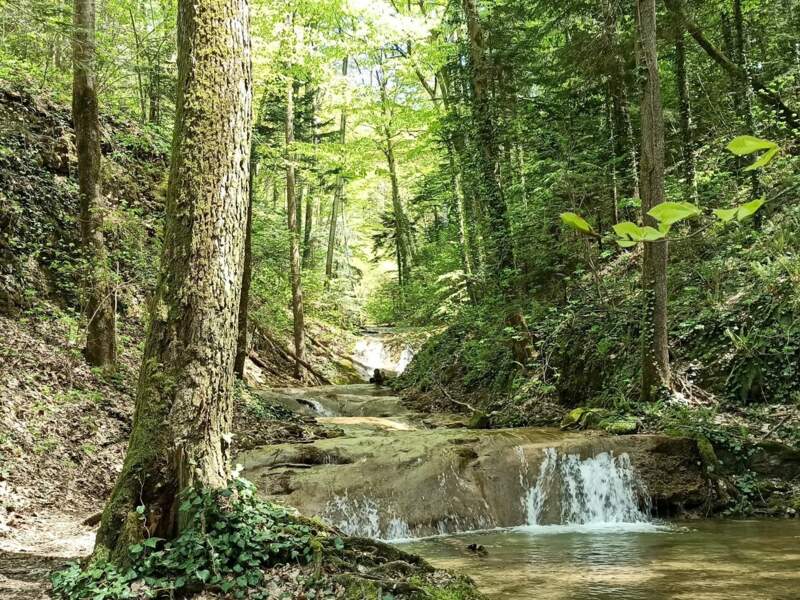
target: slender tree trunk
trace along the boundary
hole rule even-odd
[[[141,40],[138,31],[134,10],[130,7],[129,12],[134,39],[136,52],[135,61],[135,70],[137,78],[137,89],[140,108],[141,120],[143,123],[147,117],[146,92],[142,75],[142,67],[141,62],[143,54]]]
[[[316,211],[315,203],[317,202],[317,194],[313,194],[306,190],[305,197],[305,218],[303,239],[302,267],[304,270],[313,266],[315,251],[315,238],[313,230],[314,226],[314,215]]]
[[[345,182],[343,173],[340,172],[337,177],[336,187],[332,202],[330,223],[326,262],[326,278],[328,282],[334,277],[334,260],[337,237],[337,228],[339,217],[339,213],[343,203]],[[340,117],[340,122],[339,141],[342,147],[343,152],[346,141],[347,125],[347,113],[343,107]],[[348,74],[349,64],[349,57],[344,57],[342,64],[342,75],[346,78]]]
[[[80,230],[83,248],[88,265],[86,314],[88,321],[85,354],[90,365],[105,367],[113,365],[116,360],[116,326],[115,295],[103,231],[103,200],[101,188],[101,136],[96,84],[95,29],[95,0],[75,0],[74,11],[73,61],[74,67],[72,108],[77,150],[80,203]]]
[[[675,51],[675,63],[677,92],[679,103],[681,146],[683,161],[683,176],[686,190],[690,199],[695,202],[698,200],[695,164],[695,148],[690,93],[687,72],[687,60],[685,38],[685,32],[681,27],[676,34]]]
[[[743,124],[745,135],[757,135],[753,114],[751,98],[752,89],[750,79],[750,72],[747,62],[747,41],[741,0],[733,0],[735,35],[734,57],[735,61],[746,77],[733,80],[737,85],[738,104],[740,112],[739,116]],[[758,171],[754,170],[749,173],[751,184],[751,196],[754,200],[760,196],[760,179]],[[755,218],[756,223],[760,224],[761,215],[757,214]]]
[[[305,350],[305,332],[302,282],[301,278],[300,227],[296,194],[296,183],[293,147],[295,139],[294,124],[294,99],[296,87],[295,82],[288,80],[286,92],[286,115],[285,130],[286,152],[286,180],[287,214],[288,227],[290,234],[290,273],[292,293],[292,306],[294,326],[294,345],[296,358],[294,373],[295,378],[301,381],[305,378],[303,365]]]
[[[383,120],[383,126],[384,142],[383,151],[386,158],[390,179],[391,196],[395,227],[396,254],[399,280],[401,287],[407,285],[411,278],[411,258],[413,253],[410,226],[404,210],[400,193],[394,144],[394,137],[391,127],[392,116],[389,107],[389,99],[387,93],[387,81],[379,71],[377,75],[380,92],[381,111]]]
[[[132,432],[123,468],[104,512],[94,554],[125,563],[128,545],[149,536],[172,538],[180,531],[187,515],[178,511],[180,492],[189,487],[224,487],[229,471],[234,372],[248,199],[252,92],[248,0],[178,0],[178,96],[160,275],[150,307],[150,323],[140,374]]]
[[[665,150],[663,112],[657,48],[656,0],[638,0],[637,13],[641,62],[643,70],[643,90],[641,110],[642,128],[641,173],[642,209],[646,225],[657,226],[655,220],[648,216],[647,212],[664,201]],[[668,349],[667,306],[667,271],[668,249],[666,241],[644,244],[643,271],[644,321],[642,327],[642,400],[646,402],[651,400],[658,389],[670,387],[671,379]]]
[[[395,226],[395,233],[397,245],[397,257],[398,271],[402,274],[401,281],[402,285],[407,285],[411,279],[411,260],[412,250],[410,244],[410,227],[403,206],[400,194],[393,140],[387,128],[385,153],[388,165],[390,177],[392,204]]]
[[[625,57],[620,47],[617,10],[611,0],[603,0],[605,44],[612,60],[609,76],[609,91],[612,107],[613,146],[616,176],[625,196],[635,198],[640,197],[639,186],[638,161],[633,127],[630,116],[628,93],[626,81],[626,66]]]
[[[252,225],[256,186],[255,181],[260,159],[257,133],[262,123],[268,96],[266,90],[261,98],[256,119],[251,137],[251,144],[248,199],[245,244],[245,249],[241,291],[238,315],[238,331],[236,357],[234,369],[237,376],[243,380],[246,361],[249,354],[249,322],[248,318],[250,291],[252,280]]]
[[[469,38],[473,109],[479,149],[480,172],[483,189],[484,202],[489,219],[490,255],[498,280],[504,280],[503,271],[514,269],[511,233],[505,198],[499,179],[499,149],[496,139],[495,123],[491,111],[489,92],[490,76],[486,55],[483,29],[481,25],[476,0],[463,0],[463,8],[466,19]]]

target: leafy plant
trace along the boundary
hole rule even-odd
[[[265,569],[279,564],[290,563],[306,564],[320,559],[325,550],[342,549],[342,540],[331,536],[322,528],[301,520],[284,508],[258,499],[253,484],[237,478],[227,488],[220,490],[190,490],[184,494],[179,510],[189,523],[178,538],[170,542],[151,536],[129,547],[130,567],[122,568],[104,560],[96,560],[84,568],[75,563],[52,576],[54,596],[66,600],[117,600],[131,598],[179,597],[206,587],[219,590],[236,598],[268,598],[262,587]]]

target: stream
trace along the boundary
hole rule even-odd
[[[800,527],[799,521],[728,521],[718,520],[670,521],[666,517],[686,509],[702,509],[707,489],[696,444],[690,440],[654,435],[613,436],[551,429],[467,430],[463,415],[430,415],[413,413],[389,389],[367,384],[350,385],[266,390],[260,393],[268,399],[342,429],[342,436],[301,445],[283,444],[250,450],[238,456],[246,477],[255,483],[263,495],[325,519],[348,534],[382,539],[428,559],[433,565],[470,574],[489,598],[510,600],[767,599],[800,599]],[[410,359],[410,349],[385,349],[383,331],[357,346],[357,358],[367,376],[374,367],[401,371]],[[477,553],[468,547],[478,543]]]

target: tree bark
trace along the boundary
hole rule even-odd
[[[303,241],[302,268],[305,269],[309,268],[313,265],[315,252],[314,222],[315,204],[317,196],[308,190],[305,193],[305,219],[303,231]]]
[[[337,177],[336,187],[332,201],[328,243],[326,259],[326,279],[328,282],[334,277],[334,260],[337,237],[337,228],[340,209],[343,202],[345,181],[341,170]],[[342,108],[340,119],[339,141],[343,151],[346,140],[347,126],[347,113],[345,108]],[[349,63],[349,57],[344,57],[342,64],[342,74],[345,79],[348,75]],[[340,167],[343,169],[344,165]]]
[[[694,202],[698,200],[696,179],[694,135],[690,93],[687,72],[687,60],[685,38],[685,31],[680,27],[676,34],[675,49],[675,62],[677,93],[679,102],[679,107],[682,157],[683,161],[683,177],[685,184],[685,188],[690,198]]]
[[[234,368],[237,377],[243,380],[246,361],[249,355],[249,321],[248,317],[250,293],[252,278],[252,230],[253,210],[255,199],[255,180],[260,160],[260,155],[258,149],[258,132],[262,123],[268,97],[266,89],[261,98],[256,119],[251,137],[249,181],[244,260],[242,279],[242,286],[238,314],[238,331],[236,357]]]
[[[476,0],[463,0],[462,5],[466,20],[469,39],[473,113],[476,127],[481,180],[483,189],[483,202],[489,218],[490,256],[497,281],[504,281],[503,271],[510,271],[514,269],[512,239],[505,198],[499,178],[498,151],[494,121],[491,110],[489,92],[489,86],[491,79],[487,62],[483,28],[480,21]]]
[[[605,45],[611,57],[610,70],[608,74],[609,92],[611,98],[612,128],[615,174],[625,197],[636,198],[640,197],[639,184],[638,161],[629,107],[628,92],[626,81],[626,66],[625,57],[620,47],[617,10],[610,0],[603,0]]]
[[[389,106],[389,98],[387,92],[387,82],[382,73],[378,72],[377,75],[380,93],[382,128],[384,138],[382,149],[386,158],[390,179],[392,209],[394,217],[396,253],[399,283],[402,288],[410,282],[411,276],[412,241],[410,227],[401,199],[397,169],[394,141],[394,133],[392,129],[392,112]]]
[[[286,90],[286,118],[285,125],[287,218],[290,235],[290,279],[291,277],[294,344],[296,358],[294,372],[295,378],[302,381],[304,377],[303,363],[305,350],[305,336],[304,313],[301,268],[300,239],[301,234],[296,193],[296,181],[293,148],[295,139],[294,122],[294,102],[296,86],[295,82],[289,77]]]
[[[112,366],[116,360],[116,325],[115,294],[103,232],[103,200],[101,188],[101,135],[96,84],[96,65],[95,0],[75,0],[74,9],[73,68],[73,85],[72,108],[77,150],[80,205],[80,233],[88,271],[86,313],[88,321],[86,339],[85,355],[90,365],[103,367]]]
[[[657,48],[656,0],[638,0],[637,17],[638,22],[640,62],[644,71],[641,110],[642,131],[641,172],[642,211],[646,225],[657,226],[656,221],[647,212],[664,201],[665,151],[663,112]],[[668,349],[667,308],[667,274],[668,246],[666,240],[644,244],[643,273],[644,317],[642,327],[642,400],[647,403],[659,389],[669,388],[671,379]]]
[[[178,95],[160,274],[150,309],[150,322],[138,386],[133,428],[123,468],[104,512],[94,554],[125,563],[129,544],[149,536],[172,538],[183,528],[186,515],[178,511],[180,492],[190,487],[220,487],[228,483],[234,373],[248,200],[252,89],[248,0],[178,0]]]

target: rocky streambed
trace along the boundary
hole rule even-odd
[[[306,444],[283,444],[254,449],[238,456],[246,477],[255,483],[266,497],[297,507],[303,514],[321,516],[351,534],[392,540],[497,528],[577,522],[625,522],[705,510],[710,499],[702,458],[693,440],[655,435],[614,436],[547,429],[469,430],[458,415],[431,416],[412,413],[388,390],[367,385],[265,391],[269,399],[342,429],[342,436]]]

